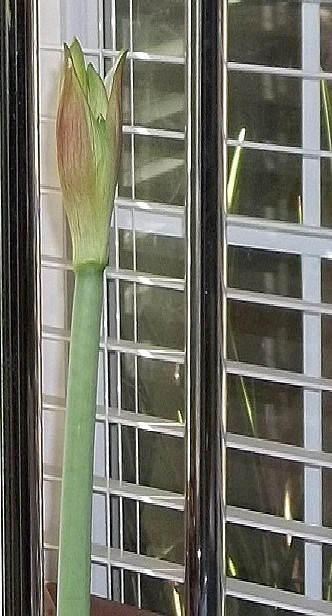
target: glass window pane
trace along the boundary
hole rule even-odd
[[[121,371],[121,408],[124,410],[135,411],[136,398],[135,379],[135,357],[130,355],[125,354],[121,354],[121,361],[120,365]]]
[[[332,72],[332,57],[330,41],[332,24],[332,9],[330,3],[326,2],[322,2],[320,7],[321,25],[321,62],[322,70],[328,72]]]
[[[118,193],[120,197],[132,198],[132,165],[131,161],[132,143],[132,139],[130,135],[123,135],[123,144],[122,149],[121,164],[119,173],[118,184]]]
[[[137,607],[139,604],[138,576],[135,572],[128,570],[124,570],[124,588],[125,604]]]
[[[135,231],[136,260],[136,270],[140,272],[149,273],[173,278],[184,279],[185,271],[185,238]],[[134,269],[134,254],[133,256],[134,244],[133,240],[134,235],[132,231],[123,231],[119,230],[119,254],[120,268],[127,269]]]
[[[134,269],[133,256],[133,235],[131,231],[123,230],[119,229],[119,267],[122,269]]]
[[[332,453],[332,392],[323,392],[322,397],[322,417],[323,439],[323,450]]]
[[[120,327],[120,338],[124,340],[134,340],[134,303],[133,284],[122,280],[119,281],[120,305],[121,316]]]
[[[184,80],[185,74],[183,65],[176,65],[161,63],[144,62],[136,61],[134,64],[134,124],[139,126],[178,131],[183,131],[185,123],[185,106],[184,91],[185,93]]]
[[[141,553],[163,560],[166,560],[170,562],[184,564],[184,517],[183,512],[147,504],[141,502],[140,507],[140,539],[141,537],[140,547]]]
[[[323,517],[322,524],[327,527],[332,528],[332,501],[331,497],[332,481],[332,469],[324,468],[322,473],[323,487]]]
[[[301,63],[301,3],[296,1],[278,1],[262,3],[255,0],[247,0],[243,2],[239,0],[228,0],[229,6],[229,24],[228,29],[229,61],[287,67],[300,67]]]
[[[138,358],[138,402],[139,412],[167,419],[181,423],[185,421],[184,384],[184,366],[167,362]]]
[[[289,535],[283,535],[228,523],[226,536],[227,564],[227,573],[231,577],[297,593],[303,594],[304,588],[304,541]]]
[[[134,28],[133,32],[134,42],[134,49],[139,50],[143,49],[152,54],[184,56],[184,15],[185,5],[183,0],[170,0],[165,11],[165,6],[157,3],[153,0],[134,0],[133,5],[133,16]]]
[[[227,502],[231,505],[287,518],[299,520],[303,520],[303,468],[300,464],[281,459],[243,451],[229,449],[227,460],[228,465]]]
[[[323,547],[323,598],[327,601],[331,602],[332,598],[332,547],[325,545]]]
[[[143,485],[154,487],[173,492],[182,494],[184,490],[184,439],[140,431],[139,436],[139,445],[140,457],[139,462],[140,480]]]
[[[184,205],[185,199],[184,147],[183,141],[175,139],[158,138],[147,136],[135,136],[135,188],[136,198],[142,200],[175,205]]]
[[[280,609],[271,606],[267,606],[265,602],[261,603],[257,603],[246,601],[231,597],[226,598],[226,610],[227,616],[297,616],[304,616],[304,614],[298,611],[292,611]]]
[[[152,0],[132,0],[133,46],[134,51],[144,51],[151,54],[166,56],[184,56],[184,43],[185,35],[184,31],[185,15],[185,5],[183,0],[169,0],[167,7]],[[130,5],[129,0],[117,0],[116,26],[117,44],[117,48],[126,48],[130,47]],[[107,41],[110,45],[111,39],[109,34]],[[112,30],[108,28],[109,33]]]
[[[142,285],[137,285],[137,313],[138,341],[144,343],[180,350],[184,348],[184,292],[155,287],[149,287]]]
[[[332,226],[332,210],[331,206],[332,200],[332,158],[321,158],[321,225],[331,228]]]
[[[332,304],[332,262],[328,259],[321,259],[321,284],[322,302]]]
[[[301,388],[283,385],[269,381],[261,381],[228,374],[227,386],[228,400],[228,431],[239,434],[302,446],[303,442],[303,393]]]
[[[299,256],[287,254],[236,246],[229,246],[228,251],[228,283],[230,287],[258,292],[262,293],[300,298],[302,294],[301,281],[301,261]]]
[[[229,137],[236,140],[243,126],[246,130],[246,140],[257,142],[271,143],[297,146],[301,146],[301,80],[291,77],[278,76],[270,74],[259,74],[239,72],[229,72],[229,108],[233,111],[229,115]]]
[[[152,577],[142,574],[141,579],[142,609],[150,610],[161,616],[179,616],[184,613],[184,590],[182,585]]]
[[[184,278],[185,272],[185,242],[184,238],[177,238],[164,235],[148,234],[140,232],[136,232],[136,253],[137,269],[144,272],[148,272],[159,275],[177,278]]]
[[[136,429],[125,425],[120,428],[110,424],[110,457],[111,477],[115,479],[119,478],[119,462],[122,466],[122,479],[130,483],[136,483],[137,472],[140,479],[140,484],[147,487],[152,487],[180,494],[184,493],[184,439],[142,430],[138,430],[138,441],[136,437]],[[121,444],[121,453],[119,446],[119,440]]]
[[[322,376],[328,378],[332,378],[332,356],[331,352],[332,334],[332,317],[323,315],[321,325],[322,331],[321,335],[322,341]]]
[[[265,305],[261,305],[244,302],[229,300],[228,321],[229,332],[228,341],[228,350],[229,358],[243,362],[298,372],[302,372],[302,315],[294,310],[287,310]]]
[[[329,471],[250,452],[259,439],[268,439],[277,451],[279,442],[319,453],[321,449],[332,452],[332,394],[275,382],[279,377],[274,368],[304,374],[309,378],[332,377],[331,347],[332,316],[320,313],[320,302],[332,303],[330,261],[319,259],[325,250],[318,226],[332,227],[332,164],[328,156],[331,145],[331,126],[327,119],[326,88],[331,89],[330,83],[319,82],[320,70],[331,71],[331,3],[288,1],[263,2],[228,0],[228,72],[229,94],[227,104],[228,136],[228,169],[234,173],[234,152],[240,152],[234,184],[233,198],[228,204],[230,239],[240,245],[228,247],[227,353],[229,359],[271,369],[270,381],[227,375],[227,428],[229,432],[252,437],[245,442],[249,451],[233,450],[234,436],[229,434],[227,477],[227,504],[318,526],[332,524],[331,489]],[[318,598],[331,599],[331,549],[285,535],[275,535],[252,528],[228,525],[226,536],[228,576]],[[226,616],[288,616],[289,612],[250,602],[228,598]],[[316,308],[298,308],[302,299]],[[273,252],[268,251],[267,238],[273,236]],[[300,69],[303,76],[295,76],[293,69]],[[237,365],[231,365],[230,372],[236,372]],[[296,303],[285,298],[297,298]]]
[[[302,164],[301,157],[297,155],[268,151],[253,150],[245,147],[242,150],[241,160],[238,173],[235,194],[228,213],[297,223],[302,223],[302,209],[301,205],[302,185]],[[234,154],[234,148],[229,148],[229,163],[230,165]]]
[[[120,324],[120,339],[135,341],[135,319],[136,317],[137,341],[144,344],[180,350],[184,349],[184,292],[176,290],[133,283],[120,280],[119,284],[121,317]],[[115,283],[109,283],[111,288]],[[135,301],[136,303],[136,316],[135,313]]]

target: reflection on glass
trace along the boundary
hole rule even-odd
[[[124,80],[124,124],[130,127],[132,123],[154,134],[136,135],[124,134],[122,165],[119,181],[119,197],[182,206],[185,202],[186,183],[184,139],[162,137],[162,131],[185,132],[185,75],[185,1],[169,0],[166,5],[152,0],[104,0],[104,46],[106,50],[125,48],[142,55],[127,62]],[[111,364],[109,379],[112,407],[147,414],[181,423],[185,421],[184,396],[184,369],[181,365],[116,353],[110,354]],[[122,426],[110,425],[110,473],[112,478],[180,493],[184,487],[184,443],[182,439]],[[172,290],[120,281],[120,339],[173,348],[184,348],[184,294]],[[120,548],[120,526],[123,530],[123,549],[178,563],[183,563],[183,513],[122,499],[122,521],[119,497],[111,497],[112,545]],[[185,245],[184,239],[119,229],[119,268],[184,279]],[[112,597],[166,616],[179,616],[183,610],[183,589],[179,585],[125,570],[122,576],[117,568],[111,567]],[[111,313],[115,302],[115,284],[110,280],[108,298]],[[109,336],[116,337],[116,323],[114,317],[109,317]],[[112,65],[113,59],[106,59],[105,71]],[[170,232],[167,220],[160,232]]]
[[[135,411],[181,423],[185,422],[184,385],[184,367],[180,364],[142,358],[137,358],[137,382],[135,375],[135,359],[132,355],[121,354],[121,408],[128,411]],[[117,408],[116,388],[118,383],[112,381],[114,393],[112,400],[112,407]],[[112,366],[116,375],[115,357]]]
[[[227,460],[228,465],[227,502],[230,505],[292,519],[303,520],[303,468],[300,464],[259,454],[229,449]]]
[[[289,610],[275,609],[277,608],[268,606],[265,602],[261,604],[251,602],[231,597],[226,598],[226,610],[227,616],[290,616],[290,614],[293,616],[306,616],[302,613],[298,612],[289,612]]]
[[[184,349],[184,292],[154,287],[146,287],[141,285],[137,287],[137,311],[138,341],[142,343],[150,344],[168,348],[179,349]]]
[[[179,438],[145,432],[142,431],[139,435],[140,461],[140,476],[142,484],[181,494],[184,489],[184,440]]]
[[[120,306],[121,315],[120,326],[120,338],[124,340],[134,340],[134,294],[133,292],[134,286],[132,283],[121,280],[119,282]]]
[[[132,176],[131,153],[131,135],[123,135],[123,143],[122,150],[121,163],[118,182],[118,193],[120,197],[132,198]]]
[[[151,610],[161,615],[170,616],[182,616],[184,601],[184,590],[182,585],[175,583],[159,580],[142,574],[141,578],[142,608]]]
[[[229,137],[236,140],[242,127],[246,127],[246,140],[284,145],[301,146],[301,80],[296,78],[279,76],[268,74],[259,74],[239,72],[229,72],[229,108],[232,112],[228,114],[229,124]]]
[[[322,376],[328,378],[332,378],[332,356],[331,352],[332,344],[332,317],[323,315],[321,322],[322,331],[321,335],[322,341]]]
[[[301,261],[299,255],[293,255],[264,250],[235,246],[229,246],[228,251],[228,262],[229,266],[228,281],[229,286],[233,288],[253,291],[263,293],[300,298],[302,294],[301,283]]]
[[[255,150],[243,148],[233,205],[229,213],[254,217],[280,220],[297,223],[302,223],[301,199],[302,191],[302,166],[301,157],[297,155]],[[234,148],[229,148],[229,160],[233,160]]]
[[[150,233],[136,232],[135,238],[136,242],[136,269],[141,272],[165,276],[173,278],[184,279],[185,271],[185,242],[184,238],[160,235]],[[119,251],[120,267],[126,269],[133,269],[133,233],[130,231],[123,231],[120,235],[120,246]]]
[[[108,355],[109,382],[109,402],[111,407],[116,408],[118,407],[118,390],[117,386],[118,378],[118,368],[117,353],[109,352]]]
[[[328,151],[328,153],[332,153],[332,85],[331,81],[321,80],[321,148]],[[331,209],[332,189],[332,157],[321,157],[321,224],[328,227],[332,227],[332,213]]]
[[[133,233],[130,231],[119,229],[118,233],[119,235],[119,267],[122,269],[133,269],[134,265],[133,256]]]
[[[122,480],[132,483],[136,483],[136,470],[140,478],[140,485],[157,488],[183,495],[184,487],[184,439],[142,430],[138,430],[138,444],[136,440],[136,432],[135,428],[123,425],[119,433],[118,426],[110,425],[110,441],[112,445],[110,452],[110,459],[111,477],[115,479],[119,478],[119,463],[122,463]],[[118,438],[121,438],[121,452],[118,446]]]
[[[122,505],[123,509],[121,514],[120,501],[119,497],[111,496],[111,508],[113,513],[112,522],[113,526],[119,527],[121,522],[119,516],[123,515],[123,549],[134,553],[139,552],[140,554],[153,557],[170,562],[183,564],[184,560],[183,512],[154,505],[140,503],[138,510],[136,501],[126,498],[122,498]],[[137,527],[138,521],[140,526],[139,541],[139,546],[137,540],[138,536],[137,531]],[[118,547],[117,538],[115,533],[115,545],[112,547]]]
[[[104,9],[105,31],[104,30],[105,47],[111,49],[116,42],[117,49],[130,49],[130,0],[116,0],[116,19],[114,24],[114,14],[112,8],[112,0],[104,0]],[[115,33],[115,41],[113,37]]]
[[[325,545],[323,547],[323,599],[324,599],[330,602],[332,601],[332,547]]]
[[[185,105],[184,94],[185,90],[184,81],[185,74],[183,65],[176,65],[161,63],[142,62],[136,61],[134,64],[134,124],[139,126],[170,130],[180,131],[184,130],[185,116]]]
[[[162,203],[178,205],[184,205],[185,199],[184,144],[182,140],[172,139],[158,138],[146,136],[135,136],[135,191],[137,199]]]
[[[181,423],[185,422],[184,383],[184,366],[168,362],[156,361],[143,358],[138,358],[138,404],[139,412],[150,415],[160,417]]]
[[[327,2],[322,2],[320,7],[321,19],[321,64],[322,70],[328,72],[332,72],[332,56],[331,39],[332,17],[332,11],[331,4]]]
[[[136,503],[134,500],[123,498],[122,501],[122,505],[123,509],[122,513],[123,517],[123,549],[129,551],[133,552],[137,552],[137,526],[136,507]],[[116,519],[116,517],[113,521],[113,525],[115,524],[120,525],[120,518]],[[119,502],[118,502],[117,507],[120,517],[120,511]],[[111,497],[113,498],[119,501],[119,497]]]
[[[121,408],[124,410],[135,411],[135,399],[136,394],[135,375],[135,360],[134,356],[123,354],[121,354]]]
[[[170,0],[166,5],[157,3],[153,0],[133,0],[132,5],[133,37],[133,47],[134,51],[143,51],[150,54],[166,56],[184,56],[184,41],[185,5],[183,0]],[[129,0],[117,0],[116,25],[117,48],[130,48],[130,29],[129,25],[130,5]],[[106,41],[110,46],[111,40],[110,33]]]
[[[183,512],[147,504],[141,503],[140,506],[140,552],[149,556],[175,563],[184,564],[184,543]]]
[[[332,159],[326,158],[321,158],[321,225],[331,228],[332,226]]]
[[[265,305],[252,304],[248,302],[230,301],[228,322],[229,326],[228,353],[230,359],[237,360],[248,363],[298,372],[302,372],[302,317],[300,313],[294,310],[287,310]]]
[[[111,566],[110,571],[110,575],[112,591],[112,597],[116,598],[119,602],[120,601],[121,595],[121,572],[119,568]]]
[[[323,445],[322,443],[323,450],[332,453],[332,392],[323,392],[322,397],[322,416],[323,438]]]
[[[302,174],[311,191],[316,184],[314,175],[310,186],[310,169],[321,166],[321,224],[332,228],[332,159],[317,154],[305,168],[302,164],[303,155],[268,151],[274,144],[282,150],[289,146],[302,147],[302,118],[317,111],[309,91],[311,87],[321,92],[321,150],[332,151],[331,124],[328,120],[324,94],[326,88],[332,101],[332,82],[311,81],[307,91],[300,79],[284,75],[289,68],[309,70],[306,64],[308,55],[314,56],[315,37],[319,35],[319,23],[310,24],[310,16],[320,14],[321,64],[323,71],[332,71],[332,48],[331,43],[332,3],[305,3],[294,1],[257,2],[253,0],[228,0],[228,60],[241,65],[229,67],[228,138],[240,141],[240,131],[245,128],[245,140],[237,173],[235,197],[227,214],[302,224]],[[227,477],[227,503],[244,509],[271,514],[287,520],[309,520],[308,511],[314,510],[319,520],[320,504],[315,495],[320,488],[320,474],[317,469],[317,483],[311,493],[311,470],[305,473],[302,464],[243,451],[231,450],[233,434],[251,436],[253,449],[259,438],[272,441],[276,450],[280,442],[302,447],[306,445],[310,431],[317,436],[315,448],[319,449],[320,423],[319,394],[317,405],[301,388],[228,374],[227,389],[227,427],[229,434]],[[228,284],[231,288],[228,303],[228,358],[271,368],[271,381],[275,367],[301,373],[314,354],[322,349],[320,366],[323,377],[332,378],[332,316],[321,316],[322,337],[308,344],[311,323],[298,311],[270,306],[268,297],[264,305],[230,299],[234,289],[301,299],[303,289],[308,293],[317,285],[302,267],[302,257],[243,246],[230,246],[228,250]],[[315,563],[303,540],[228,524],[226,536],[228,576],[298,593],[307,593],[311,575],[320,568],[319,551]],[[226,616],[287,616],[289,612],[229,597],[226,608]],[[322,392],[322,444],[325,451],[332,452],[332,393]],[[332,527],[332,470],[323,468],[323,525]],[[323,598],[332,601],[332,548],[323,545]],[[232,225],[238,225],[236,241],[241,237],[241,224],[244,228],[243,244],[260,244],[259,233],[251,232],[254,228],[263,231],[263,223],[234,219]],[[322,260],[321,301],[332,304],[332,261]],[[311,215],[320,207],[320,194],[309,196],[305,205]],[[267,224],[270,232],[293,231],[292,226]],[[230,146],[228,168],[231,169],[235,148]],[[320,596],[320,589],[316,584],[315,592]],[[316,416],[311,425],[310,413]],[[318,300],[314,290],[312,302]],[[300,33],[306,27],[305,36]],[[320,250],[317,242],[317,257]]]
[[[324,468],[322,476],[323,480],[323,525],[332,528],[332,503],[331,499],[332,479],[332,469]]]
[[[125,604],[137,607],[139,604],[139,596],[137,574],[134,572],[128,570],[124,570],[124,598]]]
[[[301,62],[301,2],[296,1],[273,0],[269,2],[261,3],[256,0],[246,0],[245,2],[229,0],[228,21],[228,56],[230,61],[275,66],[300,68]]]
[[[332,261],[325,259],[321,259],[321,288],[322,302],[332,304]]]
[[[155,234],[147,234],[140,232],[136,232],[136,251],[137,269],[144,272],[149,272],[158,275],[184,279],[185,273],[185,242],[184,238],[157,235]]]
[[[121,317],[120,324],[120,337],[124,340],[135,340],[135,317],[134,304],[136,296],[137,341],[149,345],[182,350],[184,346],[184,292],[176,290],[139,284],[135,284],[121,280],[119,284]]]
[[[125,603],[129,605],[139,606],[139,596],[141,600],[141,607],[146,610],[151,611],[162,616],[182,616],[183,612],[184,592],[182,585],[142,574],[139,575],[140,585],[138,581],[138,574],[129,571],[125,571]]]
[[[280,384],[267,381],[261,381],[228,374],[227,388],[228,400],[228,431],[239,434],[302,446],[303,442],[303,394],[300,388]]]
[[[228,523],[226,535],[227,565],[228,575],[243,580],[302,594],[304,589],[304,541],[295,537],[268,532]]]

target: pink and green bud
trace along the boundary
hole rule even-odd
[[[106,266],[108,255],[109,226],[112,213],[120,161],[122,141],[122,78],[126,52],[121,52],[113,68],[103,81],[91,63],[86,67],[83,53],[79,42],[76,38],[70,47],[64,46],[65,61],[58,107],[56,130],[58,170],[63,198],[72,238],[74,267],[87,263],[97,263],[102,267]]]

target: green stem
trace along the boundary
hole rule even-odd
[[[68,375],[61,504],[57,612],[57,616],[90,616],[91,528],[94,437],[97,381],[103,278],[103,269],[98,265],[93,263],[78,267],[75,273],[75,287],[73,307]]]

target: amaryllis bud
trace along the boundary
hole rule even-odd
[[[126,52],[121,52],[113,68],[106,78],[105,84],[91,63],[86,67],[80,44],[76,38],[70,47],[64,46],[65,61],[58,108],[56,130],[58,168],[63,199],[72,238],[74,267],[84,263],[95,262],[103,267],[107,264],[109,229],[109,225],[114,203],[114,199],[120,160],[122,140],[122,78]]]

